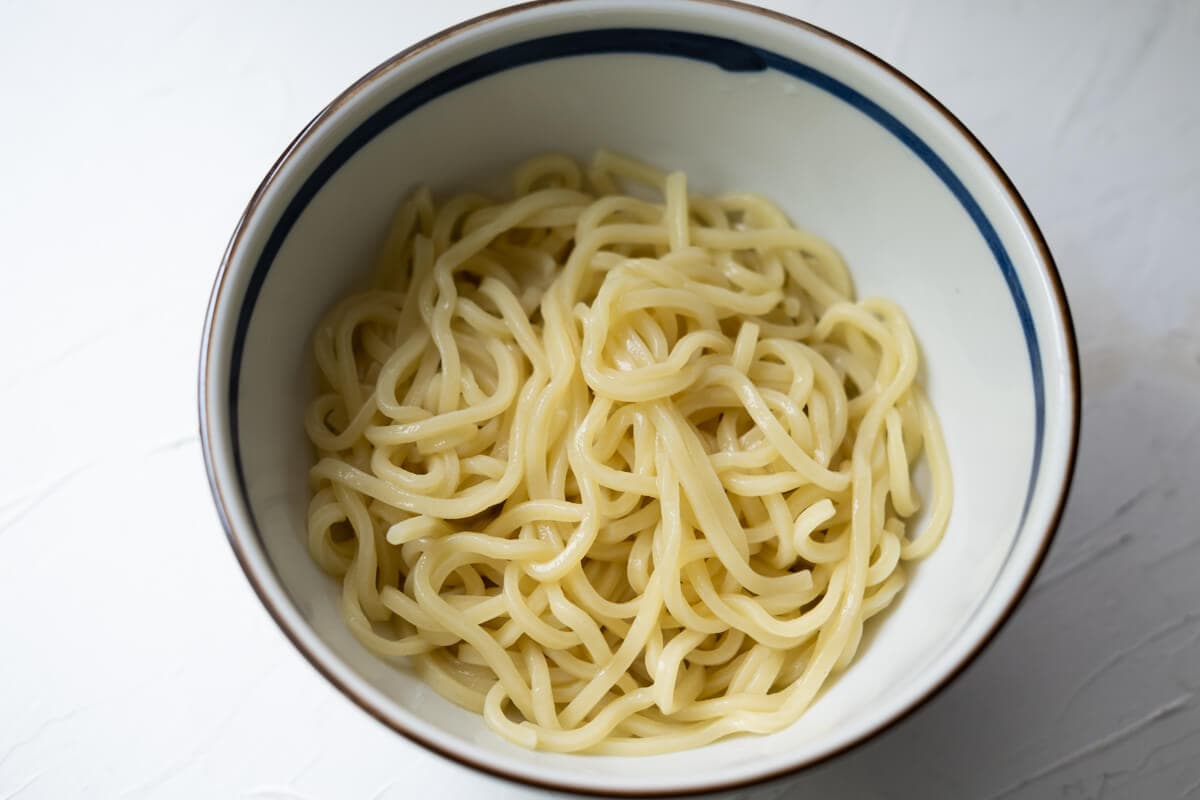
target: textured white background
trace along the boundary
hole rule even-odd
[[[496,800],[539,796],[471,773],[405,742],[343,699],[291,648],[252,595],[221,533],[204,478],[196,434],[195,369],[202,316],[214,271],[237,216],[269,164],[308,119],[362,72],[421,37],[501,3],[462,0],[305,3],[188,0],[176,3],[0,2],[0,674],[0,798],[452,798],[485,791]],[[1025,195],[1057,258],[1076,317],[1085,385],[1083,438],[1075,488],[1059,537],[1032,592],[997,641],[958,682],[910,719],[850,755],[748,797],[1200,798],[1200,43],[1200,2],[807,2],[769,3],[846,36],[896,64],[954,110],[990,148]]]

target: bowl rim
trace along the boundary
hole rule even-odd
[[[436,743],[388,715],[327,666],[321,655],[309,648],[274,601],[259,575],[260,566],[243,545],[217,475],[210,412],[206,398],[209,373],[218,362],[212,355],[215,317],[237,252],[250,222],[283,170],[312,135],[341,108],[391,70],[424,51],[466,31],[535,8],[570,3],[576,0],[529,0],[474,17],[444,29],[391,56],[351,84],[312,118],[282,151],[252,195],[237,222],[219,264],[205,315],[198,365],[198,419],[201,448],[208,482],[227,541],[259,600],[288,640],[325,679],[374,719],[413,742],[456,763],[523,786],[595,796],[626,797],[675,797],[738,789],[786,777],[840,757],[910,717],[959,678],[1009,622],[1043,564],[1060,525],[1074,477],[1079,445],[1082,410],[1080,362],[1074,322],[1061,277],[1047,242],[1022,196],[997,161],[965,124],[917,82],[871,51],[812,23],[738,0],[688,0],[693,3],[722,7],[773,19],[818,37],[872,64],[905,86],[956,131],[981,160],[982,165],[1011,204],[1036,251],[1061,322],[1067,383],[1065,406],[1071,416],[1062,480],[1037,548],[996,620],[944,676],[903,708],[875,722],[863,732],[832,751],[748,778],[712,782],[695,789],[685,786],[638,791],[627,789],[610,791],[535,777],[475,760],[469,756]]]

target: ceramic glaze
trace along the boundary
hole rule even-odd
[[[593,792],[676,793],[742,784],[817,762],[868,737],[919,704],[967,663],[1010,612],[1043,555],[1061,509],[1076,446],[1078,392],[1072,331],[1056,273],[1036,227],[1002,173],[954,119],[896,72],[829,34],[761,13],[717,3],[583,2],[532,6],[468,24],[399,55],[347,91],[298,138],[259,190],[230,245],[210,308],[201,378],[201,415],[210,477],[230,538],[256,590],[290,638],[325,675],[383,722],[435,749],[480,768],[534,783]],[[311,562],[305,546],[306,469],[313,459],[300,421],[311,394],[310,335],[321,313],[362,280],[396,204],[419,182],[442,192],[491,186],[518,160],[550,149],[584,157],[600,146],[620,151],[668,169],[683,169],[696,190],[752,190],[776,200],[797,223],[835,244],[849,264],[860,297],[889,296],[907,311],[924,354],[926,387],[943,424],[955,481],[954,510],[944,542],[914,573],[895,605],[871,623],[859,655],[794,726],[776,734],[735,738],[690,751],[638,759],[527,752],[499,739],[475,715],[449,704],[402,664],[385,663],[357,644],[337,609],[338,585]]]

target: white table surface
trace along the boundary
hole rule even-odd
[[[292,135],[344,86],[392,53],[453,22],[501,4],[483,1],[303,3],[190,0],[174,3],[0,2],[0,419],[0,798],[456,798],[486,791],[493,800],[545,796],[469,772],[406,742],[343,699],[289,645],[253,596],[224,539],[206,485],[196,433],[195,372],[202,316],[218,260],[244,202]],[[855,752],[787,781],[745,794],[752,797],[1165,798],[1200,794],[1200,2],[798,2],[769,3],[848,37],[896,64],[954,110],[989,147],[1025,195],[1057,258],[1077,321],[1085,385],[1083,438],[1073,497],[1049,560],[1014,620],[966,674],[916,715]]]

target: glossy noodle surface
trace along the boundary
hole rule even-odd
[[[856,653],[866,620],[886,609],[905,585],[905,565],[937,547],[953,501],[950,471],[937,419],[919,385],[919,351],[903,311],[885,299],[856,300],[847,266],[830,244],[794,226],[772,202],[753,194],[700,195],[689,191],[686,178],[602,151],[586,166],[558,154],[534,158],[515,169],[510,200],[469,193],[439,201],[421,189],[401,204],[380,253],[371,287],[334,306],[313,335],[320,387],[304,422],[316,451],[307,540],[314,560],[341,580],[345,621],[365,646],[384,657],[407,657],[440,694],[483,715],[490,728],[515,743],[548,751],[646,754],[695,747],[735,733],[769,733],[791,724]],[[921,498],[911,477],[919,457],[928,463],[933,490]]]

